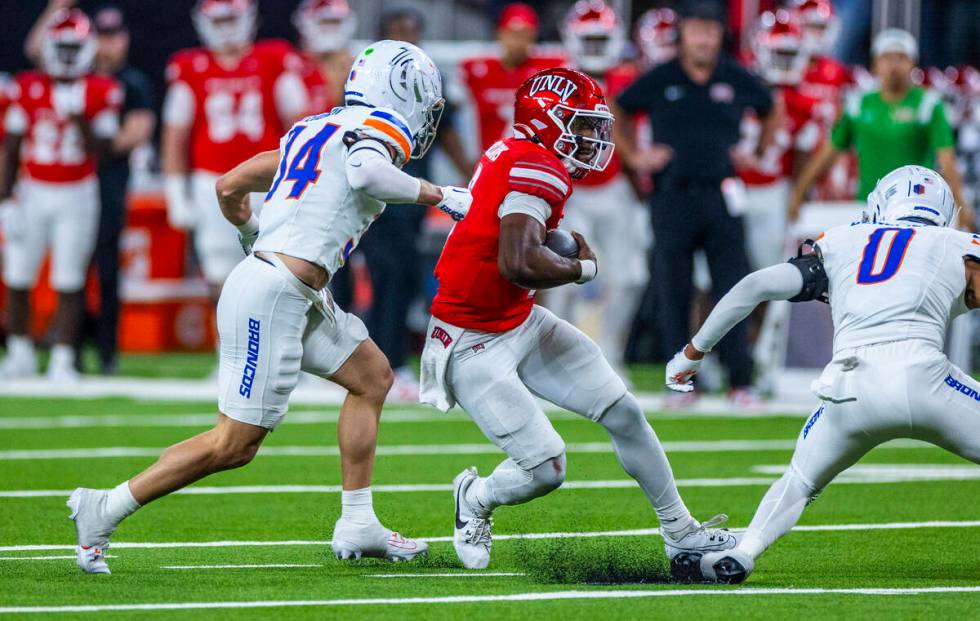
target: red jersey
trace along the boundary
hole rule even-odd
[[[182,50],[173,55],[167,68],[167,81],[171,88],[177,83],[184,83],[193,95],[191,129],[189,163],[191,169],[225,173],[243,160],[263,151],[278,148],[280,138],[286,131],[277,108],[276,85],[281,76],[288,71],[299,75],[303,63],[290,45],[282,40],[256,41],[250,50],[235,67],[222,67],[210,50],[202,48]]]
[[[49,75],[39,72],[28,71],[17,75],[6,117],[6,132],[24,136],[21,151],[21,166],[31,178],[44,182],[63,183],[77,182],[94,174],[96,170],[96,158],[86,149],[82,131],[77,124],[58,111],[54,104],[54,91],[59,88],[82,89],[82,102],[81,115],[96,137],[109,140],[118,130],[118,112],[123,98],[118,82],[108,77],[89,75],[70,83],[56,83]]]
[[[769,185],[781,179],[792,178],[794,170],[796,152],[812,152],[824,136],[824,130],[819,120],[815,118],[815,109],[820,103],[806,96],[795,86],[783,86],[774,91],[774,97],[782,104],[783,116],[783,125],[776,130],[773,142],[763,155],[757,168],[739,170],[738,174],[746,184],[752,186]],[[761,124],[755,115],[747,115],[742,125],[743,141],[753,149],[758,143],[761,131]]]
[[[530,57],[521,65],[512,69],[506,68],[498,58],[490,57],[466,59],[461,64],[461,80],[466,86],[475,105],[477,118],[479,125],[481,149],[485,150],[509,133],[513,124],[514,106],[514,99],[517,88],[533,74],[546,69],[558,67],[564,65],[564,58],[555,56]]]
[[[821,56],[812,60],[799,87],[801,94],[815,101],[813,118],[819,125],[821,142],[829,137],[830,132],[842,109],[845,94],[854,84],[852,73],[846,66],[833,58]],[[858,169],[856,155],[850,154],[838,160],[815,188],[814,197],[821,200],[836,200],[852,198],[856,194]]]
[[[301,75],[309,100],[309,115],[317,114],[328,111],[342,103],[335,100],[335,90],[323,71],[314,57],[306,53],[302,53]]]
[[[515,328],[526,320],[532,310],[535,292],[507,282],[498,270],[498,253],[500,222],[498,210],[509,192],[519,192],[544,199],[550,207],[550,214],[546,221],[547,230],[555,229],[562,218],[564,205],[571,193],[571,179],[557,156],[534,142],[511,137],[496,143],[484,153],[475,171],[471,185],[473,201],[466,218],[456,224],[447,241],[435,269],[439,287],[431,308],[432,314],[440,320],[463,328],[491,332],[502,332]]]
[[[624,63],[607,71],[599,82],[602,87],[604,95],[607,101],[611,101],[633,83],[640,73],[639,69],[633,63]],[[604,185],[615,179],[621,174],[622,166],[618,153],[614,152],[612,158],[604,171],[590,171],[583,179],[575,180],[575,184],[588,187]]]

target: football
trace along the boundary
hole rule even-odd
[[[543,245],[558,255],[568,258],[574,258],[578,255],[579,247],[578,243],[572,235],[568,231],[560,229],[553,229],[548,231]]]

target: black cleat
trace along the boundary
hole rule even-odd
[[[738,584],[744,581],[749,573],[743,565],[737,560],[730,556],[726,556],[713,564],[712,567],[717,577],[717,582],[727,584]],[[700,566],[697,571],[700,573]]]
[[[670,569],[672,581],[679,583],[699,583],[704,581],[704,577],[701,570],[700,563],[702,557],[702,553],[690,552],[683,552],[672,558],[670,562]]]

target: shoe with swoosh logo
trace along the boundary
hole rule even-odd
[[[461,562],[467,569],[483,569],[487,567],[489,562],[492,543],[492,522],[489,516],[484,517],[478,514],[465,499],[466,490],[479,477],[476,468],[469,467],[454,478],[453,487],[455,511],[454,518],[454,547]]]

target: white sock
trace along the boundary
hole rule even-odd
[[[64,368],[73,367],[75,362],[75,352],[74,348],[66,344],[57,344],[52,347],[50,362],[50,367]]]
[[[105,508],[105,516],[115,524],[117,524],[125,518],[136,511],[141,506],[134,498],[129,487],[128,479],[109,491],[106,497]]]
[[[368,487],[355,490],[342,490],[342,510],[341,519],[349,520],[356,523],[365,524],[373,523],[378,521],[373,509],[373,504],[371,488]]]
[[[11,335],[7,337],[7,347],[9,356],[13,358],[28,357],[34,358],[34,347],[33,342],[29,336],[23,335]]]

